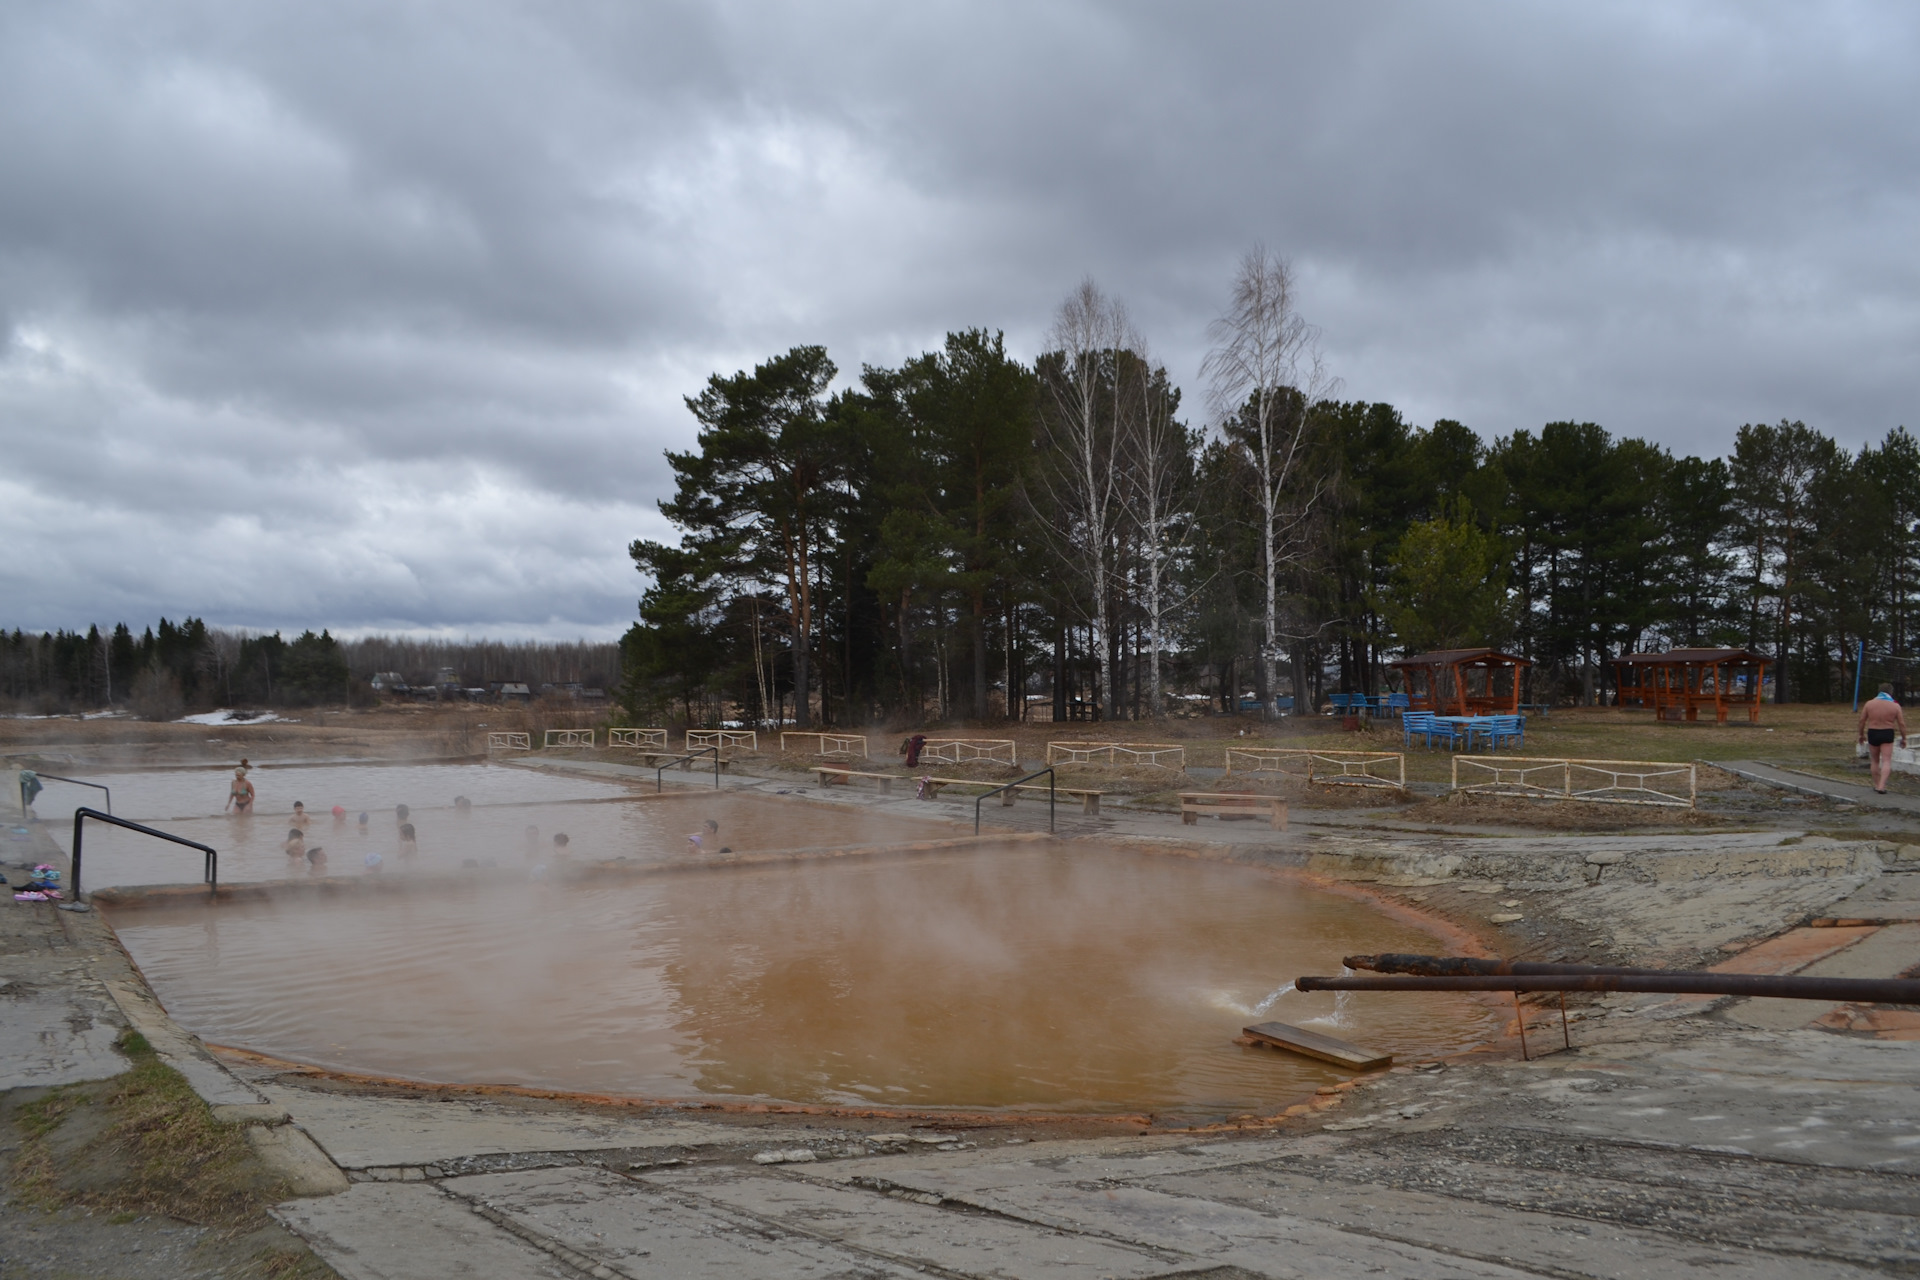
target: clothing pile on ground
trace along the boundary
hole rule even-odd
[[[23,890],[12,895],[17,902],[41,902],[61,899],[63,895],[59,887],[61,872],[50,864],[43,863],[34,867],[31,878]]]

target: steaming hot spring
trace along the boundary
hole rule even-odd
[[[1435,937],[1362,901],[1311,887],[1286,874],[1088,843],[1018,838],[973,842],[970,828],[790,797],[723,793],[636,794],[621,786],[512,768],[467,766],[259,768],[260,813],[244,818],[205,816],[225,797],[224,775],[197,769],[111,775],[116,812],[218,848],[222,898],[186,890],[101,894],[114,929],[172,1016],[208,1042],[343,1072],[437,1083],[492,1083],[659,1099],[1066,1113],[1236,1114],[1280,1105],[1339,1075],[1338,1069],[1233,1042],[1246,1022],[1277,1018],[1403,1055],[1463,1046],[1495,1031],[1486,1009],[1466,996],[1297,994],[1287,984],[1296,974],[1336,972],[1349,951],[1431,951]],[[197,855],[128,833],[89,827],[83,867],[87,889],[178,883],[199,873]],[[287,849],[293,800],[309,812],[302,848],[324,850],[323,869]],[[417,853],[402,845],[402,804]]]

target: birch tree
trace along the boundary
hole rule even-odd
[[[1176,562],[1184,552],[1192,524],[1187,503],[1193,485],[1194,434],[1176,419],[1180,391],[1170,385],[1164,368],[1155,368],[1142,345],[1126,361],[1130,410],[1120,422],[1126,444],[1129,505],[1139,533],[1144,580],[1143,610],[1146,615],[1150,714],[1156,718],[1165,715],[1161,658],[1169,615],[1184,602],[1169,599]]]
[[[1336,390],[1318,351],[1318,332],[1296,310],[1296,286],[1289,263],[1258,244],[1241,260],[1227,309],[1209,329],[1214,345],[1200,370],[1209,383],[1210,403],[1226,429],[1247,450],[1254,477],[1260,524],[1259,555],[1264,597],[1261,661],[1265,679],[1265,716],[1276,717],[1280,639],[1278,585],[1280,571],[1295,546],[1294,532],[1310,511],[1318,489],[1306,490],[1301,472],[1308,453],[1308,415],[1312,405]]]
[[[1043,391],[1037,429],[1042,456],[1031,483],[1040,524],[1087,591],[1092,648],[1097,657],[1097,689],[1104,715],[1114,715],[1111,600],[1115,534],[1123,513],[1125,495],[1115,420],[1114,380],[1118,353],[1133,343],[1124,307],[1104,294],[1089,277],[1062,302],[1049,335],[1049,353],[1038,362]]]

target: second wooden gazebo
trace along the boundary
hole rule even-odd
[[[1488,648],[1439,650],[1411,656],[1388,664],[1404,673],[1411,710],[1458,716],[1519,713],[1521,698],[1520,673],[1531,664],[1527,659]]]
[[[1702,708],[1711,707],[1717,722],[1726,723],[1731,708],[1744,705],[1750,724],[1759,721],[1765,669],[1771,660],[1744,649],[1718,648],[1688,648],[1656,653],[1629,654],[1614,660],[1620,705],[1652,706],[1657,719],[1696,721]]]

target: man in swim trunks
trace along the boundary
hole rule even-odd
[[[1889,686],[1882,686],[1877,696],[1862,707],[1858,724],[1859,736],[1857,741],[1867,744],[1870,771],[1875,791],[1885,795],[1891,769],[1893,744],[1897,735],[1901,748],[1907,746],[1907,728],[1902,707],[1893,699]]]
[[[247,780],[245,767],[236,769],[226,808],[237,814],[246,814],[250,812],[255,799],[255,793],[252,784]]]

